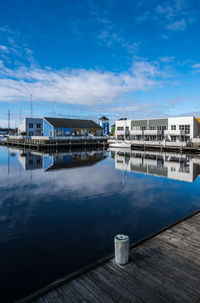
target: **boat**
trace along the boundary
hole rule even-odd
[[[131,146],[131,143],[125,142],[116,142],[114,143],[110,143],[109,146],[111,148],[129,148],[130,150]]]

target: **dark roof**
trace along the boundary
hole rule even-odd
[[[72,119],[58,118],[44,117],[51,125],[55,127],[72,128],[95,128],[102,129],[102,127],[95,122],[91,120],[88,120]]]
[[[126,120],[127,120],[127,118],[121,118],[117,121]]]
[[[50,170],[68,169],[70,169],[80,167],[91,166],[101,161],[107,157],[108,156],[106,156],[102,154],[101,157],[102,158],[94,157],[89,157],[89,159],[82,159],[80,160],[74,159],[73,158],[71,162],[62,162],[54,163],[44,171],[46,172]]]
[[[109,119],[107,117],[103,116],[98,120],[105,120],[103,121],[107,120],[108,122]]]

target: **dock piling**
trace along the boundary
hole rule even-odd
[[[115,255],[115,260],[118,265],[124,265],[128,263],[129,255],[129,237],[127,235],[119,234],[114,237]]]

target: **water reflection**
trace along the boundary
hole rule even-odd
[[[45,171],[67,169],[93,165],[107,157],[106,152],[102,150],[98,151],[74,151],[66,152],[62,153],[62,152],[54,154],[43,154],[36,152],[24,151],[22,152],[18,151],[18,159],[24,170],[29,170],[42,169]]]
[[[118,170],[134,172],[168,178],[171,179],[189,182],[193,182],[199,176],[200,172],[200,158],[184,154],[168,153],[162,153],[153,151],[132,151],[128,152],[117,150],[113,150],[113,156],[115,160],[115,168]]]

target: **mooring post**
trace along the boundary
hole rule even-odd
[[[128,263],[129,253],[129,237],[127,235],[119,234],[114,237],[115,255],[115,259],[116,263],[120,265],[124,265]]]

